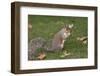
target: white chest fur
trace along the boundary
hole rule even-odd
[[[70,33],[64,33],[64,38],[68,38],[66,37],[70,36]]]
[[[64,40],[62,40],[61,47],[62,49],[64,47],[64,43],[66,38],[71,34],[69,33],[64,33],[63,36]]]
[[[64,40],[65,39],[71,34],[69,33],[64,33],[63,36]]]
[[[63,48],[65,40],[63,40],[61,46],[61,48]]]

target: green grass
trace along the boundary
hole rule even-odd
[[[63,50],[59,52],[51,53],[47,52],[46,54],[46,58],[44,59],[67,59],[82,58],[87,58],[87,44],[82,44],[79,40],[78,42],[77,37],[87,36],[88,35],[87,33],[88,27],[87,29],[88,18],[86,17],[71,17],[55,16],[43,16],[33,15],[29,15],[28,18],[28,22],[32,24],[32,30],[31,28],[28,32],[28,41],[29,41],[34,38],[39,37],[41,37],[47,40],[52,39],[55,34],[65,25],[63,24],[68,24],[73,23],[74,25],[72,32],[70,37],[66,39],[66,41],[64,45],[64,49]],[[60,57],[63,53],[64,50],[69,51],[67,52],[71,54],[63,58]]]

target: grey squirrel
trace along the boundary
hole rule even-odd
[[[54,52],[60,50],[62,50],[64,46],[64,43],[67,37],[68,38],[70,36],[73,25],[74,24],[67,24],[69,25],[65,25],[61,30],[56,33],[52,39],[48,41],[40,37],[32,39],[29,43],[28,48],[28,59],[31,60],[33,59],[33,56],[35,56],[37,51],[35,51],[39,48],[42,48],[47,51]]]

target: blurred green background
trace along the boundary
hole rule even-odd
[[[71,59],[82,58],[86,58],[88,57],[87,44],[82,44],[79,40],[78,42],[77,37],[87,36],[88,35],[87,30],[88,32],[88,18],[86,17],[69,17],[65,16],[67,17],[63,16],[50,16],[34,15],[28,15],[28,23],[32,25],[32,29],[29,29],[28,32],[28,39],[29,43],[31,39],[32,40],[34,38],[41,37],[47,40],[52,39],[53,39],[54,35],[59,31],[60,31],[60,30],[65,24],[69,24],[73,23],[74,25],[74,26],[71,33],[70,37],[67,38],[64,44],[64,48],[63,50],[59,52],[51,53],[47,52],[46,55],[45,61],[47,59]],[[63,52],[64,50],[68,52],[69,53],[71,54],[67,56],[62,58],[61,55],[63,55]]]

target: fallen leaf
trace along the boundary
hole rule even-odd
[[[40,60],[42,60],[46,57],[45,53],[41,53],[41,55],[40,53],[38,57],[36,57]]]
[[[85,36],[83,37],[77,37],[77,40],[82,41],[87,40],[87,37]]]
[[[83,37],[81,37],[80,41],[83,41],[87,39],[87,37],[85,36]]]
[[[28,24],[28,28],[31,29],[32,29],[32,25],[30,24]]]
[[[62,58],[66,56],[64,55],[59,56],[62,57]]]
[[[87,42],[87,40],[83,41],[83,44],[86,44]]]
[[[62,58],[70,55],[71,54],[66,51],[63,52],[63,55],[59,56],[62,57]]]

